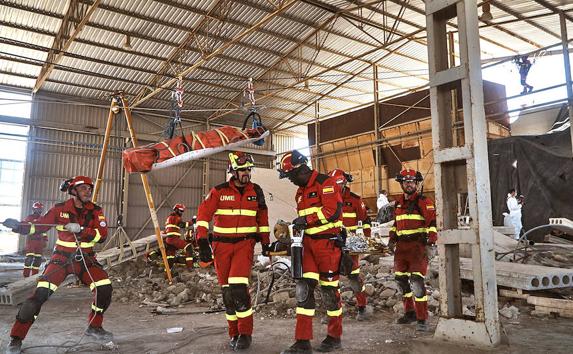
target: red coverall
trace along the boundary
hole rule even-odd
[[[42,232],[38,232],[26,236],[25,251],[26,258],[24,263],[23,276],[26,277],[37,274],[42,261],[42,257],[43,251],[47,243],[48,239],[47,234]],[[42,215],[35,214],[31,214],[22,221],[27,222],[35,222]]]
[[[436,218],[435,208],[431,199],[414,193],[409,199],[405,199],[403,194],[396,202],[395,215],[395,223],[389,234],[391,241],[396,242],[396,246],[394,258],[394,265],[395,277],[403,292],[403,303],[405,312],[415,311],[417,320],[426,320],[428,316],[427,298],[424,280],[428,267],[428,261],[426,253],[426,244],[433,244],[437,241]],[[414,288],[413,292],[410,283]]]
[[[181,239],[181,228],[185,229],[189,227],[190,222],[183,222],[181,216],[176,212],[172,212],[168,217],[165,224],[165,229],[166,237],[164,241],[167,246],[166,249],[166,253],[170,268],[172,267],[175,261],[175,256],[178,249],[182,249],[185,250],[186,256],[185,261],[188,269],[193,269],[193,244]]]
[[[367,214],[367,209],[360,196],[351,192],[349,188],[347,187],[342,190],[343,208],[343,224],[347,230],[356,231],[358,227],[358,222],[362,220],[362,225],[365,236],[370,237],[370,220]],[[359,255],[353,255],[352,258],[353,262],[352,271],[349,277],[351,281],[351,287],[356,297],[357,305],[360,308],[364,308],[367,303],[367,296],[363,288],[363,282],[360,276],[360,272]]]
[[[58,237],[54,251],[48,265],[40,277],[36,288],[32,296],[25,301],[21,306],[11,331],[11,336],[24,339],[29,329],[40,312],[42,305],[64,280],[70,274],[74,274],[95,293],[88,319],[89,325],[93,327],[102,327],[103,314],[110,304],[112,291],[111,282],[106,273],[96,259],[93,248],[94,244],[103,242],[107,236],[107,225],[105,217],[100,207],[89,202],[85,203],[83,209],[76,209],[73,198],[65,202],[56,204],[43,216],[35,220],[39,224],[57,224]],[[37,226],[27,223],[21,223],[17,232],[24,234],[32,234],[49,230],[52,226]],[[63,226],[69,223],[79,223],[84,229],[77,235],[78,243],[77,245],[75,235],[65,230]],[[80,246],[83,256],[82,258],[79,251]]]
[[[231,180],[212,188],[206,198],[198,208],[197,223],[197,240],[208,237],[209,221],[214,217],[212,250],[214,255],[214,261],[219,283],[223,290],[223,299],[226,309],[226,316],[229,328],[228,333],[231,338],[241,334],[251,336],[253,331],[253,315],[248,287],[254,255],[254,247],[257,240],[264,244],[269,244],[269,235],[268,212],[262,189],[256,184],[248,182],[240,191],[234,184],[234,177]]]
[[[313,338],[313,331],[312,322],[315,311],[314,289],[319,282],[323,295],[323,299],[329,318],[327,334],[334,338],[340,338],[342,334],[342,311],[339,290],[339,267],[341,252],[340,245],[335,244],[335,239],[340,233],[342,225],[342,201],[340,188],[334,179],[326,175],[313,171],[306,187],[299,187],[296,194],[297,211],[299,216],[305,216],[307,224],[303,241],[303,279],[297,282],[297,298],[295,340],[309,340]]]

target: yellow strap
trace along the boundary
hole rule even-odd
[[[196,133],[192,131],[191,133],[192,133],[193,138],[197,140],[204,150],[205,146],[199,137]]]
[[[248,285],[249,283],[249,278],[247,277],[229,277],[228,279],[228,283],[231,284],[244,284]]]
[[[205,221],[197,221],[197,226],[200,227],[204,227],[208,229],[209,227],[209,222]]]
[[[245,318],[251,316],[253,313],[252,307],[247,310],[242,312],[240,311],[236,311],[236,314],[237,318]]]
[[[227,137],[223,132],[216,128],[213,130],[215,130],[221,139],[223,146],[227,145],[229,143],[229,139]]]
[[[218,209],[215,211],[215,215],[233,215],[252,216],[256,216],[258,211],[254,210],[242,209]]]
[[[89,242],[95,245],[98,241],[102,240],[101,239],[101,235],[98,229],[96,227],[95,232],[96,234],[95,237]]]
[[[342,221],[338,221],[334,223],[330,223],[320,226],[309,228],[305,230],[305,233],[310,235],[319,233],[320,232],[327,230],[331,228],[339,228],[343,225]]]
[[[238,319],[237,315],[233,315],[225,314],[227,320],[230,321],[237,321]]]
[[[328,223],[328,221],[324,214],[323,215],[322,208],[319,208],[316,213],[318,217],[322,224],[324,224]]]
[[[111,280],[107,278],[98,281],[92,282],[90,285],[90,290],[92,290],[97,287],[105,285],[111,285]]]
[[[343,217],[346,218],[357,217],[357,214],[354,212],[350,213],[343,213]]]
[[[303,278],[313,279],[318,281],[319,279],[319,273],[311,272],[307,272],[303,273]]]
[[[266,232],[270,232],[270,230],[269,226],[259,226],[259,232],[261,233]]]
[[[214,226],[213,229],[214,232],[224,234],[231,234],[252,233],[256,233],[258,229],[258,227],[257,226],[247,227],[238,227],[234,228],[234,227],[229,228],[223,227]]]
[[[63,226],[65,225],[57,225],[56,228],[57,231],[66,231],[65,227]]]
[[[405,220],[418,220],[425,221],[425,219],[422,215],[416,214],[405,214],[401,215],[397,215],[396,217],[396,221]]]
[[[328,286],[337,287],[339,284],[339,280],[331,281],[326,281],[320,280],[319,282],[321,286]]]
[[[163,144],[166,148],[167,146],[168,151],[172,154],[173,158],[175,156],[177,156],[171,148],[166,142],[162,141],[161,140],[161,144]]]
[[[301,307],[297,307],[296,310],[296,314],[304,315],[309,316],[314,316],[315,314],[315,309],[306,309]]]
[[[340,309],[332,311],[328,311],[327,309],[327,316],[332,317],[337,317],[342,315],[342,310],[340,307]]]
[[[37,288],[46,288],[54,292],[55,292],[58,287],[56,285],[46,281],[39,281],[37,285]]]
[[[405,230],[401,230],[396,232],[398,236],[405,235],[410,235],[420,233],[425,233],[427,232],[426,228],[416,228],[418,229]]]

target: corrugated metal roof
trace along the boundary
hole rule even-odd
[[[369,61],[379,62],[381,98],[424,85],[427,81],[427,51],[423,32],[418,33],[418,41],[410,41],[390,55],[384,48],[385,40],[395,41],[402,35],[415,32],[426,23],[422,0],[409,1],[391,0],[358,9],[356,2],[345,0],[301,0],[190,72],[185,81],[184,108],[205,108],[213,111],[188,113],[194,117],[208,118],[219,109],[233,107],[229,102],[240,103],[247,78],[254,77],[257,103],[267,107],[262,110],[267,126],[279,125],[282,120],[291,119],[285,126],[314,117],[313,101],[324,95],[320,113],[329,114],[372,101],[372,72]],[[242,33],[275,10],[268,0],[217,1],[189,0],[125,1],[103,0],[41,88],[42,91],[82,97],[104,99],[109,92],[121,89],[131,96],[130,101],[147,86],[147,94],[157,86],[150,81],[191,32],[197,31],[198,41],[210,43],[212,51]],[[69,2],[45,0],[8,0],[0,9],[0,24],[2,28],[0,58],[0,84],[31,89],[64,18]],[[503,57],[557,43],[559,39],[541,28],[560,34],[558,16],[535,2],[524,0],[493,0],[492,5],[493,22],[511,22],[480,28],[482,54],[484,58]],[[193,38],[160,78],[161,84],[190,68],[212,52],[202,52]],[[156,96],[142,103],[141,107],[170,109],[171,91],[159,89]],[[215,122],[240,123],[244,117],[240,112],[219,117]],[[551,0],[551,4],[563,10],[572,10],[573,6],[558,0]],[[215,16],[198,28],[209,10]],[[91,4],[92,0],[78,0],[85,9]],[[130,37],[132,49],[124,48],[126,36]],[[535,18],[518,22],[515,15]],[[395,32],[391,37],[388,30],[395,26]],[[573,24],[570,20],[567,27],[573,32]],[[388,47],[395,48],[404,42],[398,42]],[[354,8],[347,17],[343,11]],[[291,117],[308,105],[298,116]],[[321,31],[315,29],[324,23]]]

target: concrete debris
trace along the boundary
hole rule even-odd
[[[364,252],[368,251],[369,247],[369,246],[365,238],[360,236],[354,235],[352,235],[347,238],[346,242],[346,246],[350,252]]]
[[[519,316],[519,309],[516,307],[512,305],[513,306],[505,306],[499,310],[499,314],[504,317],[511,320],[516,320]]]

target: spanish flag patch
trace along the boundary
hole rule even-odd
[[[325,194],[334,193],[334,187],[331,186],[323,188],[322,193]]]
[[[105,216],[103,215],[99,215],[98,218],[100,220],[105,220]]]
[[[430,204],[426,206],[426,209],[429,210],[433,210],[435,209],[434,205],[433,205]]]

